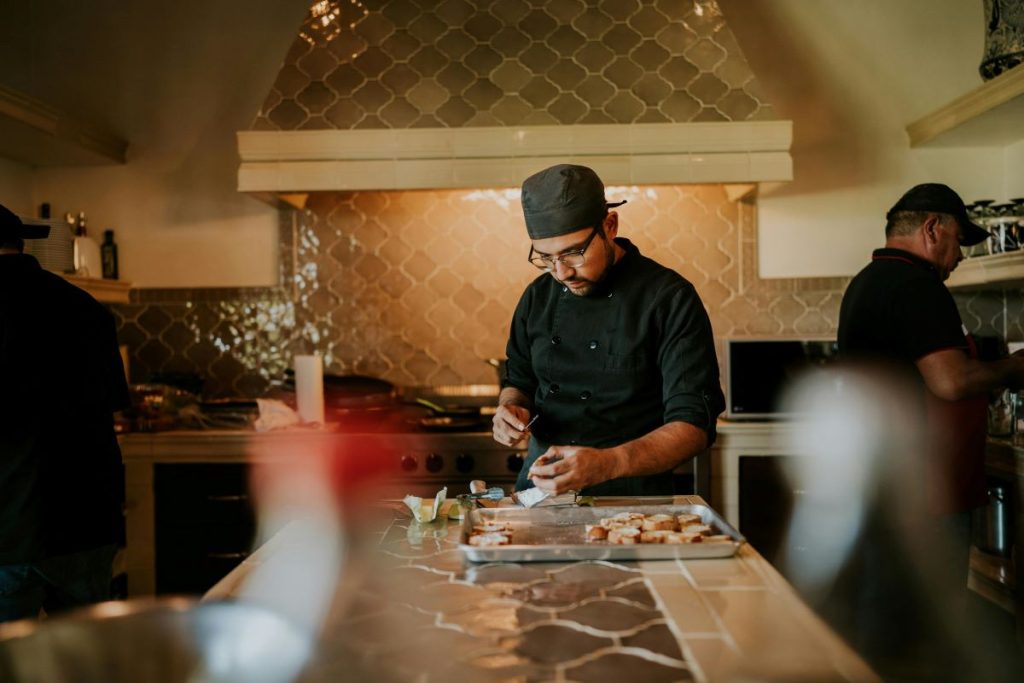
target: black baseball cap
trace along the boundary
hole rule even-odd
[[[543,170],[527,178],[522,184],[521,201],[527,230],[531,239],[541,239],[565,234],[596,225],[603,219],[608,209],[625,204],[625,200],[609,204],[605,198],[605,189],[602,181],[592,169],[581,165],[559,164]]]
[[[962,236],[960,243],[964,246],[976,245],[992,236],[987,230],[971,221],[967,213],[965,205],[959,195],[947,185],[938,183],[928,183],[915,186],[906,192],[886,214],[886,219],[890,221],[894,214],[902,212],[929,212],[947,214],[953,216],[961,226]]]
[[[8,238],[12,237],[24,239],[44,239],[48,237],[50,232],[50,227],[47,225],[33,225],[23,223],[19,217],[4,206],[0,205],[0,238]]]

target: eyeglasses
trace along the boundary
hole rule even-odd
[[[575,269],[583,266],[585,262],[585,253],[588,248],[600,230],[600,226],[594,226],[590,235],[580,248],[572,251],[567,251],[557,255],[534,255],[534,250],[532,246],[528,257],[529,262],[539,269],[547,271],[553,271],[559,262],[566,267]]]

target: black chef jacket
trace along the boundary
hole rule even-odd
[[[109,311],[84,291],[40,267],[32,255],[0,255],[0,564],[26,563],[45,556],[61,555],[120,541],[123,536],[123,470],[113,425],[113,412],[128,406],[128,392],[117,344],[115,324]]]
[[[724,407],[711,324],[694,286],[677,273],[644,256],[627,239],[615,239],[626,252],[589,296],[576,296],[547,273],[529,284],[514,313],[507,350],[508,363],[503,386],[512,386],[533,398],[534,412],[540,416],[532,428],[527,459],[517,482],[518,490],[532,486],[525,476],[531,464],[551,445],[580,445],[604,449],[634,440],[669,422],[684,421],[706,431],[709,446],[715,438],[715,422]],[[660,495],[673,493],[671,471],[657,475],[613,480],[584,491],[592,495]]]

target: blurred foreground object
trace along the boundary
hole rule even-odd
[[[802,491],[791,521],[783,569],[806,600],[888,680],[958,680],[989,681],[1017,680],[1016,662],[1002,661],[987,655],[995,635],[967,611],[967,587],[959,552],[959,531],[931,507],[927,462],[938,455],[914,384],[897,380],[883,369],[860,366],[810,373],[790,387],[786,409],[807,418],[795,432],[789,450],[802,456],[794,458],[789,473],[794,489]]]
[[[308,635],[277,614],[253,604],[223,602],[201,604],[182,598],[104,603],[41,622],[27,620],[0,626],[0,680],[27,683],[134,683],[142,681],[149,683],[284,683],[296,680],[309,655],[311,644]]]

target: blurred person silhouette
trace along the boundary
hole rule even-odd
[[[912,446],[913,453],[901,453],[899,486],[882,478],[886,506],[921,492],[921,505],[911,509],[929,514],[918,526],[935,531],[940,540],[918,557],[932,566],[928,574],[936,579],[929,595],[918,595],[907,584],[918,579],[903,554],[889,545],[893,513],[882,505],[869,505],[856,554],[859,567],[849,576],[858,601],[844,629],[880,673],[946,675],[943,653],[932,645],[924,618],[929,600],[944,600],[951,619],[963,614],[969,561],[971,511],[985,502],[984,457],[988,392],[999,387],[1024,385],[1024,356],[988,362],[978,360],[976,347],[962,323],[955,303],[944,282],[962,259],[961,247],[983,242],[990,234],[970,220],[960,196],[946,185],[929,182],[909,189],[886,214],[885,247],[874,251],[871,262],[850,281],[841,305],[838,335],[840,354],[849,367],[870,368],[872,373],[881,372],[907,401],[903,420],[922,425],[921,439]],[[888,477],[896,470],[879,470]],[[906,536],[896,544],[907,544]]]
[[[112,413],[128,406],[129,397],[112,314],[91,296],[55,274],[44,270],[33,256],[23,253],[25,239],[46,239],[49,226],[24,224],[14,213],[0,205],[0,515],[0,621],[20,619],[109,599],[113,558],[123,537],[123,473]]]

